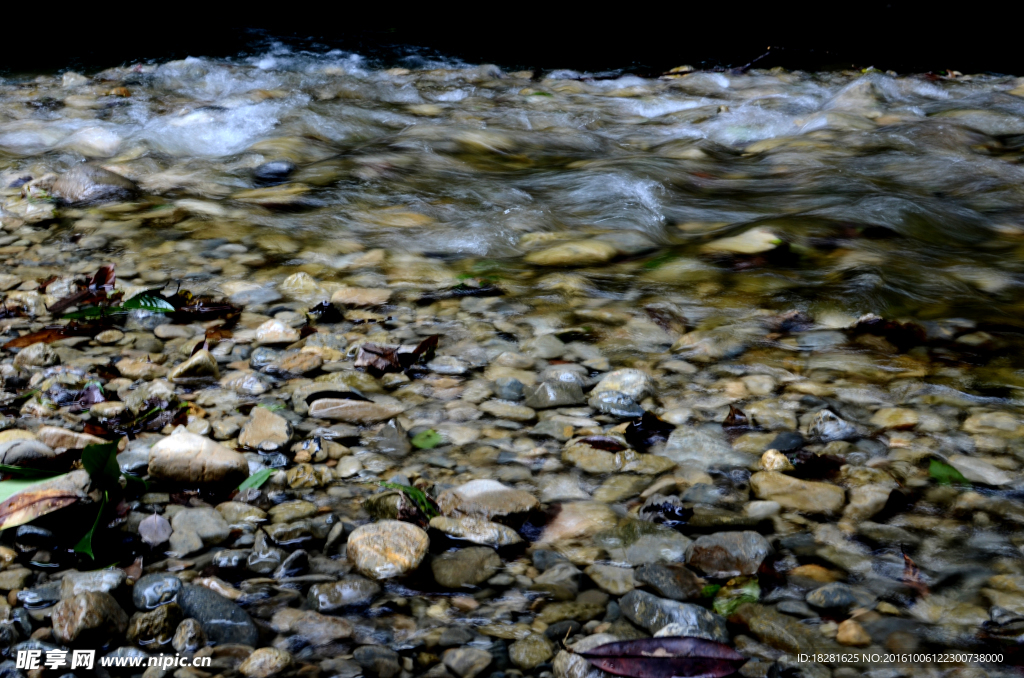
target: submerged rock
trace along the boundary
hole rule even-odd
[[[151,446],[149,458],[149,474],[158,479],[182,482],[214,483],[223,482],[238,482],[249,475],[249,466],[244,456],[202,436],[182,431],[178,431]]]
[[[385,520],[361,526],[352,533],[348,541],[348,555],[358,571],[370,578],[381,580],[405,575],[416,569],[426,554],[429,544],[429,538],[423,530],[411,524],[394,520]]]
[[[206,637],[215,644],[238,644],[256,647],[258,640],[258,631],[248,614],[232,601],[205,587],[184,584],[177,597],[177,602],[186,616],[198,620]]]
[[[497,481],[486,479],[469,481],[459,487],[442,492],[437,498],[437,504],[442,514],[449,516],[474,516],[487,519],[497,516],[504,516],[531,511],[539,507],[540,503],[533,495],[525,491],[510,488]]]
[[[79,204],[125,200],[130,199],[139,191],[135,183],[120,175],[92,165],[80,165],[59,176],[54,183],[51,190],[53,195],[68,203]]]

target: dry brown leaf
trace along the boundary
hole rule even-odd
[[[81,494],[71,489],[50,488],[52,489],[28,490],[18,493],[0,504],[0,530],[25,524],[39,517],[68,506],[79,500]]]

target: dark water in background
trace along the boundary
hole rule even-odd
[[[972,3],[947,10],[933,4],[876,1],[840,4],[801,2],[773,3],[705,3],[625,8],[584,6],[568,8],[524,3],[456,9],[418,6],[414,8],[320,7],[295,11],[231,12],[217,9],[194,12],[173,9],[149,15],[144,12],[78,11],[43,24],[14,20],[6,26],[0,72],[45,72],[69,67],[80,70],[148,60],[169,60],[192,56],[225,57],[258,52],[275,40],[296,49],[353,51],[380,60],[382,64],[414,66],[417,59],[443,56],[473,63],[492,63],[511,69],[524,68],[628,71],[640,75],[654,75],[684,63],[701,68],[740,68],[759,58],[756,66],[820,71],[857,66],[905,72],[953,71],[1024,74],[1024,56],[1012,31],[1024,12],[1007,4]]]

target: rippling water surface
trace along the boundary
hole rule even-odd
[[[1017,316],[1021,265],[1021,145],[1024,141],[1024,99],[1012,93],[1019,83],[1011,77],[944,78],[878,73],[703,72],[659,80],[570,72],[506,72],[494,66],[438,63],[415,69],[381,69],[352,53],[304,54],[282,50],[230,61],[201,59],[109,69],[78,85],[73,75],[4,80],[0,92],[0,148],[5,182],[94,160],[141,183],[153,205],[181,204],[189,222],[211,220],[209,235],[223,222],[274,231],[300,244],[300,256],[284,263],[344,268],[337,242],[427,254],[466,267],[486,259],[517,271],[522,254],[554,239],[601,239],[616,243],[621,258],[593,275],[594,282],[619,294],[661,285],[692,292],[884,314],[961,315],[988,319]],[[720,261],[700,256],[702,243],[757,227],[767,228],[785,243],[771,254]],[[297,163],[287,198],[252,198],[265,206],[238,201],[258,164],[280,158]]]

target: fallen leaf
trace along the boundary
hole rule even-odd
[[[328,398],[333,399],[354,400],[366,402],[370,402],[370,399],[356,391],[336,391],[331,390],[327,391],[318,391],[308,395],[305,401],[307,405],[311,405],[314,401]]]
[[[591,447],[602,450],[612,452],[620,451],[626,449],[626,445],[623,444],[622,441],[614,437],[605,435],[592,435],[583,437],[577,441],[586,444]]]
[[[730,404],[729,408],[729,412],[723,423],[723,427],[745,427],[749,425],[749,420],[746,414],[740,409]]]
[[[354,363],[354,367],[366,367],[381,373],[402,371],[402,365],[398,357],[396,347],[368,342],[359,346],[358,352]]]
[[[731,648],[718,642],[692,637],[661,637],[608,643],[579,654],[596,667],[609,673],[632,678],[718,678],[734,673],[748,659]]]
[[[651,412],[645,412],[642,416],[632,421],[627,427],[624,433],[627,442],[635,449],[643,451],[653,444],[666,441],[676,426],[662,420]]]
[[[16,527],[32,521],[41,516],[71,505],[80,499],[79,493],[69,489],[52,488],[48,489],[27,489],[16,494],[0,504],[0,530]]]
[[[905,552],[903,553],[904,565],[904,571],[901,580],[908,587],[916,591],[923,597],[929,596],[930,592],[919,569],[911,558]]]
[[[101,328],[79,325],[75,322],[67,325],[45,327],[41,330],[15,338],[3,345],[3,349],[24,348],[36,343],[52,343],[69,337],[80,336],[93,336],[99,332]]]

